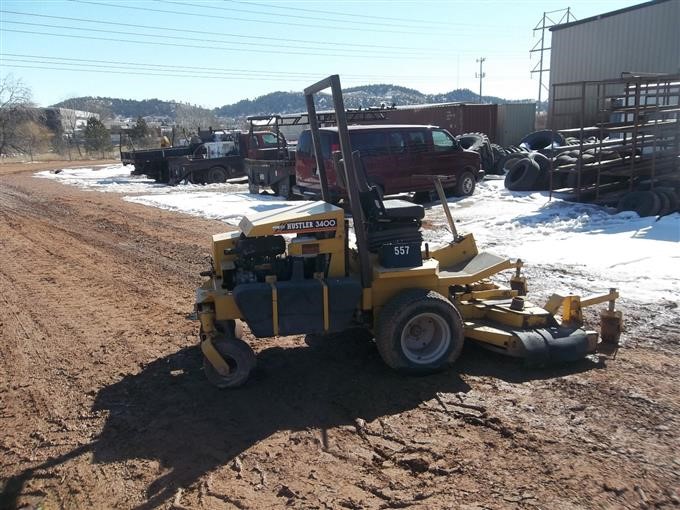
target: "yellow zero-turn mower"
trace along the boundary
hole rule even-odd
[[[383,201],[377,190],[368,184],[359,153],[351,150],[339,77],[335,74],[304,90],[324,201],[306,202],[243,219],[238,230],[213,236],[212,269],[202,274],[210,278],[196,291],[196,311],[201,324],[200,339],[206,376],[217,387],[235,387],[244,384],[255,364],[255,353],[240,337],[240,321],[246,322],[255,337],[332,333],[362,326],[372,332],[379,352],[386,364],[399,371],[418,374],[440,370],[453,364],[460,354],[465,337],[487,348],[539,364],[578,360],[606,345],[611,350],[618,345],[622,321],[621,312],[615,310],[616,290],[584,299],[574,295],[553,295],[542,308],[525,300],[526,282],[520,273],[522,263],[479,251],[472,234],[458,235],[439,182],[434,178],[454,238],[447,246],[431,251],[422,243],[421,222],[425,214],[422,206],[400,200]],[[316,93],[331,87],[341,148],[334,156],[334,168],[346,183],[357,247],[348,243],[349,223],[343,209],[328,203],[328,188],[313,98]],[[597,332],[583,329],[582,307],[609,302],[601,317],[601,342]],[[513,269],[509,289],[490,282],[489,277]]]

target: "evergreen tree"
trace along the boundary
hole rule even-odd
[[[152,131],[142,116],[140,115],[137,119],[135,126],[131,129],[129,135],[133,143],[138,147],[144,147],[149,145],[153,134]]]
[[[84,132],[85,146],[88,152],[100,151],[103,159],[105,156],[105,152],[112,149],[110,133],[100,120],[95,117],[90,117],[87,122]]]

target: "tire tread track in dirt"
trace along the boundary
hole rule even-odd
[[[0,169],[0,328],[2,353],[0,387],[0,445],[1,507],[92,508],[457,508],[676,508],[679,502],[677,355],[680,348],[679,313],[670,303],[639,304],[622,299],[629,333],[615,360],[587,360],[568,366],[528,370],[516,362],[467,345],[456,370],[423,378],[404,378],[386,369],[369,339],[356,331],[321,339],[295,337],[259,340],[246,336],[258,353],[258,367],[251,381],[239,391],[224,392],[211,388],[201,372],[195,324],[187,320],[213,233],[226,229],[224,224],[123,202],[119,194],[82,191],[9,168]],[[543,296],[556,281],[550,269],[527,268]]]

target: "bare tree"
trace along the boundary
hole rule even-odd
[[[29,154],[32,162],[36,154],[40,154],[50,146],[54,133],[44,125],[34,120],[29,120],[22,123],[18,126],[16,131],[17,141],[22,152]]]
[[[23,123],[33,119],[35,114],[31,100],[31,90],[25,85],[21,79],[15,79],[11,74],[0,78],[0,154],[7,154],[10,150],[22,151],[19,141],[17,127]]]
[[[179,128],[190,132],[196,133],[200,129],[206,130],[208,127],[218,128],[218,121],[211,111],[203,108],[186,103],[177,103],[175,106],[175,113],[176,123]]]

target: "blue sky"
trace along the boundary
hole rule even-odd
[[[456,88],[479,89],[477,58],[485,57],[483,93],[513,99],[538,97],[538,78],[529,74],[538,61],[537,53],[531,58],[529,51],[537,42],[541,34],[532,32],[544,13],[570,7],[577,20],[642,2],[623,0],[520,0],[512,1],[484,0],[451,1],[441,0],[339,1],[207,0],[0,0],[0,74],[22,79],[32,90],[34,101],[44,106],[75,96],[93,95],[138,99],[155,98],[188,102],[208,107],[220,106],[278,90],[297,91],[330,74],[340,74],[343,87],[373,83],[393,83],[429,93],[446,92]]]

